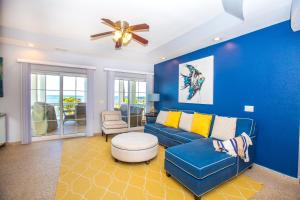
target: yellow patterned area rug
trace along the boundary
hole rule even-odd
[[[160,147],[158,156],[148,165],[144,163],[132,164],[117,162],[111,157],[110,142],[106,143],[104,137],[96,137],[64,140],[63,145],[60,173],[55,196],[55,200],[75,200],[79,199],[86,200],[141,200],[145,199],[150,200],[173,200],[194,199],[192,193],[173,179],[166,176],[163,165],[164,157],[164,148]],[[244,175],[241,175],[226,183],[206,194],[201,198],[204,200],[243,200],[252,198],[262,187],[262,184]]]

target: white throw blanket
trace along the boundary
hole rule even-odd
[[[223,141],[213,140],[213,144],[216,151],[223,152],[225,152],[230,155],[235,157],[238,156],[242,158],[245,162],[249,162],[249,158],[248,149],[249,145],[252,145],[252,141],[250,137],[244,132],[240,136],[227,140]]]

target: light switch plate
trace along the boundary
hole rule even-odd
[[[102,100],[99,100],[99,104],[104,104],[104,100],[100,99]]]
[[[254,112],[254,106],[249,105],[245,105],[244,107],[244,111],[247,112]]]

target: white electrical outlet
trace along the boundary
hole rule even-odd
[[[244,111],[247,112],[254,112],[254,106],[246,105],[244,107]]]

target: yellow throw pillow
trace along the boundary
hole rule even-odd
[[[168,114],[167,119],[164,124],[166,126],[174,128],[178,128],[181,115],[181,112],[169,111]]]
[[[210,128],[212,119],[212,115],[202,114],[198,113],[194,113],[192,125],[191,132],[199,134],[207,138],[209,135]]]

